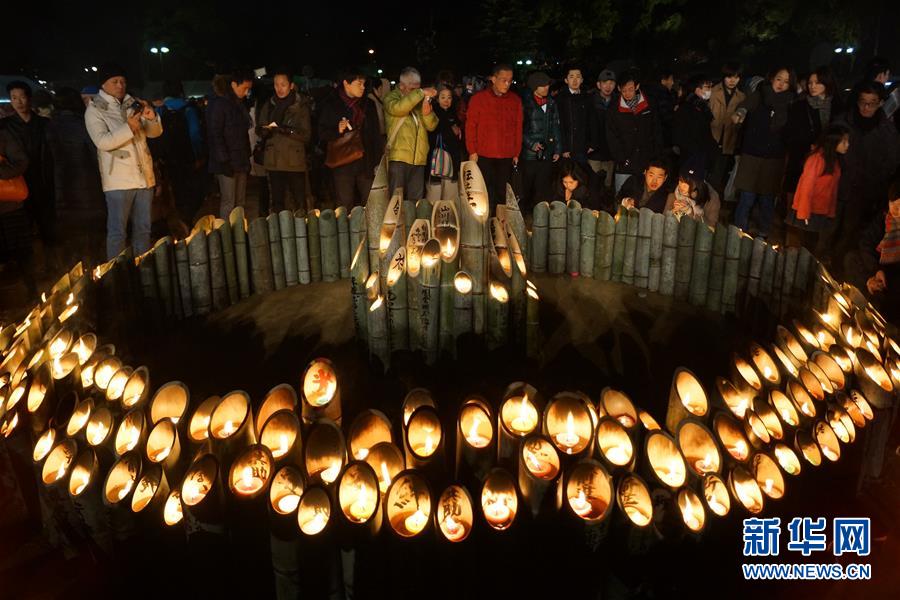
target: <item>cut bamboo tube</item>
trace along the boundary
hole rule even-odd
[[[274,282],[271,251],[268,239],[268,227],[266,222],[262,217],[250,220],[247,235],[249,243],[252,287],[255,293],[266,293],[274,290]]]
[[[548,203],[544,201],[536,204],[533,210],[533,229],[530,250],[531,267],[534,272],[539,273],[547,272],[547,265],[549,238],[549,215],[550,208]]]
[[[586,208],[582,209],[580,235],[580,258],[579,271],[582,276],[594,278],[594,272],[597,220],[599,215],[598,211]]]
[[[309,284],[311,280],[310,260],[308,240],[307,223],[304,212],[299,210],[294,213],[294,224],[296,257],[297,269],[298,273],[297,277],[299,284]]]
[[[353,309],[354,327],[358,340],[368,341],[367,313],[369,304],[366,296],[365,284],[369,276],[369,266],[367,258],[367,250],[364,239],[359,241],[351,265],[351,293]]]
[[[351,253],[355,248],[355,246],[351,247],[349,222],[346,207],[339,207],[334,210],[337,223],[338,243],[339,265],[340,279],[348,279],[350,275],[350,265],[352,257]]]
[[[784,269],[781,281],[782,307],[783,312],[790,306],[794,304],[796,296],[794,284],[799,256],[799,250],[796,246],[785,249]]]
[[[488,350],[494,350],[507,344],[509,329],[509,293],[506,286],[500,282],[491,280],[489,288],[487,315],[488,319],[486,339]]]
[[[694,247],[696,237],[697,223],[694,219],[687,217],[680,220],[678,226],[678,244],[675,268],[675,276],[674,297],[679,300],[688,300],[691,277],[691,272],[693,263]]]
[[[581,244],[580,234],[581,230],[582,208],[580,203],[575,200],[570,200],[567,206],[566,255],[566,269],[569,274],[574,277],[578,276],[580,272],[581,256],[580,258]]]
[[[566,242],[567,228],[567,212],[565,203],[559,201],[555,201],[550,204],[549,223],[548,254],[548,272],[552,274],[561,274],[565,271],[566,265],[566,254],[567,246]]]
[[[763,263],[759,286],[760,296],[767,301],[773,300],[774,282],[778,253],[772,245],[765,244]]]
[[[784,276],[785,262],[785,252],[781,251],[776,247],[772,247],[776,253],[775,262],[774,277],[772,283],[772,299],[775,309],[776,314],[781,315],[783,306],[782,299],[782,291],[781,287]]]
[[[236,304],[240,298],[237,272],[237,268],[235,260],[235,251],[231,223],[224,219],[217,219],[215,222],[215,228],[219,233],[223,259],[229,304]]]
[[[403,200],[402,205],[402,212],[403,232],[409,232],[410,228],[417,217],[416,210],[416,203],[412,201]]]
[[[424,219],[416,219],[409,232],[406,243],[407,265],[407,302],[409,315],[410,343],[410,348],[414,350],[422,349],[422,335],[420,313],[420,274],[422,251],[425,244],[431,236],[430,222]]]
[[[157,283],[155,268],[155,260],[150,250],[136,259],[138,262],[138,271],[140,276],[142,297],[145,313],[155,324],[161,321],[163,310]]]
[[[225,272],[225,266],[221,236],[219,229],[213,229],[207,236],[210,270],[210,282],[212,297],[212,310],[217,311],[222,310],[228,306],[230,301]]]
[[[635,259],[635,272],[634,282],[637,287],[645,289],[649,289],[650,265],[650,252],[653,218],[654,212],[645,207],[639,210],[637,221],[638,219],[637,244]]]
[[[310,277],[313,282],[322,281],[322,253],[320,237],[320,229],[319,222],[320,212],[317,208],[307,214],[307,240],[310,268]],[[375,269],[377,271],[377,262]]]
[[[796,271],[793,284],[796,296],[803,298],[809,287],[809,280],[814,258],[807,248],[801,248],[799,251]]]
[[[386,279],[387,291],[388,315],[390,334],[390,347],[392,352],[409,349],[409,328],[407,306],[406,247],[401,245],[394,254],[390,262]]]
[[[595,278],[605,281],[609,281],[612,276],[612,268],[614,244],[614,235],[616,223],[611,215],[604,211],[598,215],[594,262]]]
[[[695,306],[705,306],[709,288],[709,276],[711,265],[711,254],[714,235],[713,230],[703,223],[696,225],[689,291],[689,302]]]
[[[523,344],[526,339],[526,312],[527,308],[526,285],[528,275],[526,263],[523,256],[516,236],[508,221],[505,226],[508,246],[512,260],[512,276],[510,282],[510,288],[511,320],[514,338],[517,344]]]
[[[427,364],[434,364],[437,360],[439,352],[439,306],[440,302],[439,291],[441,279],[441,267],[440,246],[437,240],[432,238],[425,245],[422,252],[420,271],[420,299],[419,303],[422,338],[422,347]]]
[[[757,297],[761,295],[761,280],[767,244],[763,238],[756,238],[752,240],[752,253],[750,257],[747,286],[747,292],[748,296]]]
[[[732,225],[728,225],[726,232],[725,253],[723,271],[722,287],[721,310],[726,313],[734,313],[736,308],[738,281],[738,275],[741,245],[741,230]]]
[[[527,256],[527,232],[524,218],[521,212],[518,200],[513,191],[511,186],[507,183],[507,188],[503,219],[504,223],[513,231],[522,251],[523,256]]]
[[[375,299],[369,302],[367,318],[368,340],[370,358],[377,358],[385,371],[390,367],[390,344],[387,319],[387,307],[383,295],[378,294]],[[370,280],[374,277],[376,282],[379,275],[375,272],[370,275]]]
[[[366,208],[356,205],[350,212],[349,218],[350,234],[350,246],[352,252],[357,248],[360,241],[366,239]],[[368,260],[368,248],[363,256]]]
[[[612,264],[612,281],[622,282],[625,255],[625,245],[627,233],[627,208],[620,207],[615,217],[615,235],[613,243]]]
[[[441,256],[442,260],[441,273],[439,317],[439,339],[440,351],[452,356],[456,354],[455,339],[453,328],[455,285],[454,278],[459,269],[458,245],[453,248],[447,247],[442,249]],[[448,254],[449,250],[453,250],[452,254]]]
[[[187,237],[188,257],[190,261],[191,277],[191,297],[194,307],[194,312],[199,315],[208,315],[212,307],[212,292],[210,288],[209,265],[209,254],[206,242],[206,231],[200,230]]]
[[[415,209],[415,218],[419,218],[428,219],[432,217],[433,211],[433,204],[430,200],[426,199],[422,199],[416,202]]]
[[[489,214],[489,201],[483,178],[475,162],[462,162],[461,170],[460,201],[460,267],[472,276],[473,325],[475,334],[483,336],[485,329],[485,299],[487,276],[487,263],[486,248],[488,240],[487,221]]]
[[[648,290],[655,292],[660,290],[662,264],[663,242],[663,237],[665,225],[665,215],[658,213],[652,213],[651,218],[651,226],[649,256],[648,281]]]
[[[243,207],[239,206],[234,208],[229,215],[229,219],[234,247],[234,251],[238,284],[240,298],[244,299],[249,297],[251,292],[250,282],[249,259],[249,254],[247,242],[247,225],[244,213]]]
[[[390,198],[386,184],[382,187],[374,183],[368,197],[365,209],[366,233],[368,243],[370,268],[370,272],[375,272],[378,268],[379,246],[380,233],[388,203]]]
[[[381,229],[378,250],[378,259],[379,269],[382,279],[382,289],[387,291],[386,279],[390,266],[391,259],[396,251],[405,241],[402,224],[402,189],[397,189],[389,202]]]
[[[432,236],[437,239],[441,247],[441,257],[444,262],[451,262],[457,255],[457,250],[460,244],[459,217],[456,205],[452,200],[434,202],[432,212],[428,218],[430,219]],[[423,246],[425,241],[420,238],[417,242]]]
[[[679,231],[679,221],[670,213],[666,213],[663,234],[660,288],[660,293],[669,296],[674,295],[675,291],[676,270],[678,249]]]
[[[178,297],[177,292],[177,278],[172,268],[173,262],[172,238],[166,236],[157,241],[153,249],[155,272],[157,279],[157,287],[165,316],[171,319],[175,314],[175,302]]]
[[[190,317],[194,315],[191,287],[190,270],[190,262],[188,254],[187,240],[177,240],[174,246],[174,252],[176,264],[178,282],[179,294],[181,301],[181,313],[184,318]]]
[[[639,225],[639,212],[634,209],[628,209],[626,213],[626,224],[625,253],[623,258],[622,275],[622,282],[633,286],[635,282],[635,269],[637,245],[637,240]]]
[[[753,237],[740,232],[740,249],[738,263],[738,273],[736,299],[736,305],[739,310],[745,305],[749,286],[749,277],[753,248]]]
[[[455,356],[460,338],[471,333],[473,325],[472,320],[472,299],[471,295],[472,287],[472,281],[470,276],[465,271],[458,271],[454,277],[453,314],[453,328],[454,342],[453,347]]]
[[[712,311],[721,312],[722,308],[722,302],[724,279],[725,257],[728,231],[725,225],[720,225],[715,228],[713,236],[712,247],[712,256],[709,273],[708,282],[708,289],[706,297],[706,308]]]
[[[340,275],[340,261],[337,224],[335,212],[331,209],[325,209],[320,212],[319,219],[319,233],[321,250],[322,270],[322,280],[328,282],[337,281]]]
[[[284,263],[284,269],[285,285],[289,287],[297,285],[299,275],[297,259],[296,235],[294,217],[292,212],[288,210],[282,210],[278,215],[278,221],[281,238],[282,252]]]
[[[502,222],[499,218],[496,217],[489,219],[488,228],[490,236],[488,245],[489,249],[490,262],[489,267],[489,276],[506,283],[512,275],[513,268],[511,256],[509,252],[505,229]]]
[[[197,219],[190,233],[191,234],[195,233],[201,230],[208,234],[212,229],[214,225],[215,217],[210,214],[201,217]]]
[[[696,375],[686,368],[680,367],[674,373],[670,390],[665,423],[666,429],[673,434],[677,434],[679,424],[684,420],[690,417],[696,418],[702,422],[709,410],[709,403],[707,395]]]
[[[527,304],[526,302],[526,353],[529,358],[536,358],[540,355],[541,349],[541,336],[539,318],[539,296],[536,289],[526,285]]]

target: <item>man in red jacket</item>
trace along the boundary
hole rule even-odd
[[[513,76],[512,68],[507,65],[499,64],[494,66],[490,79],[491,87],[475,94],[469,102],[465,131],[469,160],[476,161],[484,177],[492,207],[505,200],[506,185],[510,178],[513,165],[517,164],[522,142],[523,124],[523,112],[521,100],[517,94],[510,92]]]

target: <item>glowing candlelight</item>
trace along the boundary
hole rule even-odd
[[[150,453],[150,460],[157,463],[161,462],[166,459],[169,455],[171,451],[171,447],[164,447]]]
[[[443,521],[443,530],[449,541],[457,541],[461,539],[465,536],[465,526],[455,520],[451,515],[448,515]]]
[[[484,513],[486,518],[491,525],[500,529],[505,528],[509,523],[512,513],[507,503],[507,499],[505,495],[496,495],[484,506]]]
[[[723,516],[727,514],[728,508],[714,497],[712,498],[707,498],[707,503],[711,511],[719,516]]]
[[[288,435],[283,433],[279,437],[279,445],[273,452],[273,457],[278,458],[287,454],[289,448]]]
[[[359,522],[365,522],[372,514],[375,508],[374,497],[369,491],[368,487],[363,483],[360,482],[356,499],[351,505],[349,509],[351,518]]]
[[[105,438],[109,429],[106,424],[101,421],[90,421],[87,426],[86,433],[87,440],[92,445],[99,445]]]
[[[831,461],[834,462],[839,459],[839,455],[827,445],[823,445],[821,449],[823,454]]]
[[[607,459],[614,464],[619,465],[625,465],[630,459],[630,454],[623,445],[616,444],[603,451]]]
[[[732,455],[739,460],[743,460],[747,457],[749,449],[747,443],[743,440],[738,440],[733,446],[729,446],[729,450]]]
[[[635,419],[631,416],[627,414],[622,414],[616,417],[616,418],[625,428],[629,429],[635,425]],[[687,398],[684,402],[687,403]]]
[[[379,489],[381,493],[385,493],[390,485],[391,481],[391,477],[386,465],[386,463],[382,460],[380,469],[381,475],[379,478]]]
[[[300,500],[300,496],[295,494],[285,494],[279,498],[276,502],[279,511],[285,514],[291,513],[298,508]]]
[[[556,441],[564,448],[567,454],[571,454],[574,447],[578,445],[580,441],[580,437],[574,432],[574,418],[572,412],[570,411],[567,416],[566,423],[566,430],[560,433],[555,436]]]
[[[133,485],[133,480],[128,479],[120,489],[117,493],[118,500],[123,500],[130,492]]]
[[[369,449],[367,448],[360,448],[354,453],[354,457],[358,460],[365,460],[369,453]]]
[[[219,429],[217,433],[218,437],[227,437],[234,433],[236,429],[235,425],[232,421],[228,420]]]
[[[766,477],[764,484],[764,488],[766,495],[770,495],[773,489],[774,483],[773,479],[767,478]]]
[[[710,471],[714,470],[715,466],[712,453],[706,453],[703,458],[695,462],[695,468],[699,473],[704,474]]]
[[[55,430],[49,429],[38,439],[33,452],[33,460],[38,461],[43,460],[43,459],[51,449],[56,437]]]
[[[89,475],[86,471],[78,470],[76,469],[72,476],[70,483],[70,487],[74,496],[80,495],[86,487],[89,481]]]
[[[64,477],[66,473],[66,470],[68,465],[64,464],[60,466],[55,475],[54,481],[58,480]]]
[[[476,416],[473,418],[473,422],[468,434],[466,435],[466,439],[470,445],[476,448],[482,448],[488,446],[490,439],[479,434],[478,427],[481,422],[480,418]]]
[[[412,534],[418,533],[424,528],[427,523],[427,515],[418,508],[415,512],[409,516],[404,521],[404,525],[407,531]]]
[[[520,403],[517,416],[512,420],[511,425],[512,430],[516,433],[523,436],[532,432],[536,426],[538,421],[538,416],[536,408],[528,401],[527,394],[524,394]]]
[[[424,442],[421,444],[417,444],[413,449],[416,454],[420,456],[425,457],[431,456],[434,452],[435,448],[435,444],[433,439],[431,435],[426,435]]]
[[[314,535],[322,531],[325,527],[327,525],[328,517],[320,512],[316,512],[312,517],[300,523],[301,530],[308,535]]]
[[[166,501],[164,508],[164,522],[170,526],[177,524],[182,520],[183,516],[180,493],[176,490],[171,492]]]
[[[526,448],[523,448],[523,458],[524,458],[529,471],[536,477],[545,478],[551,476],[554,470],[554,466],[548,461],[541,460],[537,455]]]
[[[336,459],[332,461],[331,466],[323,470],[319,474],[321,479],[326,483],[331,483],[335,481],[340,473],[341,467],[341,461]]]
[[[579,516],[584,517],[591,513],[593,508],[591,504],[588,500],[583,490],[579,490],[577,497],[570,497],[569,501],[572,508]]]
[[[234,485],[235,489],[240,493],[247,494],[251,494],[262,488],[264,483],[262,478],[258,477],[250,466],[247,466],[242,469],[240,478]]]

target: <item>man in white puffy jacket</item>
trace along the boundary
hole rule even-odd
[[[86,128],[98,152],[98,159],[107,206],[107,258],[112,259],[124,249],[129,218],[132,225],[132,244],[136,256],[146,252],[150,247],[151,208],[155,182],[152,159],[146,140],[162,135],[162,125],[153,107],[143,100],[137,100],[126,93],[126,77],[124,69],[115,64],[104,64],[98,72],[101,90],[90,102],[85,113]]]

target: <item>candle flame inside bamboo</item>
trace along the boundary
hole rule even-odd
[[[56,431],[53,429],[48,429],[41,435],[35,445],[33,452],[33,461],[38,462],[44,459],[51,449],[56,439]]]
[[[459,294],[466,295],[472,292],[473,283],[470,275],[464,272],[458,272],[454,278],[454,287]]]
[[[180,492],[178,490],[174,490],[169,494],[164,507],[164,522],[169,526],[175,525],[181,521],[183,517]]]

